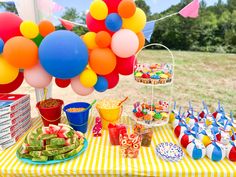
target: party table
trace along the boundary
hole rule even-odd
[[[155,129],[152,143],[150,148],[142,147],[139,155],[137,159],[126,159],[121,156],[119,146],[111,146],[109,140],[108,131],[103,131],[102,137],[94,138],[91,132],[93,127],[94,119],[90,119],[89,122],[88,132],[86,133],[86,137],[89,143],[88,149],[80,156],[69,161],[63,163],[51,165],[32,165],[24,163],[17,159],[16,155],[16,150],[20,145],[24,139],[24,137],[20,139],[16,145],[0,153],[0,177],[7,177],[30,176],[50,177],[48,176],[124,176],[179,176],[183,177],[194,176],[228,176],[232,177],[236,176],[236,164],[226,159],[220,162],[213,162],[206,158],[197,161],[193,160],[186,155],[183,160],[176,163],[166,162],[158,158],[155,153],[155,146],[162,142],[171,142],[178,143],[178,142],[172,131],[170,125],[168,125],[161,127]],[[33,119],[33,125],[30,131],[42,125],[40,118],[36,119]],[[129,122],[127,118],[125,118]]]

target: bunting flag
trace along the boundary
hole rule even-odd
[[[194,0],[186,6],[181,10],[179,12],[180,15],[186,18],[197,18],[199,15],[199,11],[200,5],[199,0]]]
[[[60,23],[61,21],[62,26],[64,26],[67,30],[71,31],[74,27],[75,25],[71,22],[67,20],[65,20],[61,18],[59,18]]]
[[[151,21],[147,22],[145,28],[143,29],[143,33],[147,41],[150,42],[152,35],[154,31],[156,21],[154,20],[155,21]]]

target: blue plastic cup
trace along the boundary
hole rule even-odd
[[[83,133],[86,133],[87,129],[88,123],[89,112],[91,108],[88,109],[80,112],[68,112],[67,109],[72,108],[85,108],[85,109],[89,107],[90,105],[89,103],[81,102],[75,102],[77,103],[73,103],[66,105],[63,109],[63,110],[66,114],[68,121],[70,125],[74,130],[79,131]]]

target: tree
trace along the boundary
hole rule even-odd
[[[228,7],[231,11],[236,10],[236,1],[234,0],[229,0],[227,1]]]
[[[4,8],[6,11],[16,13],[14,14],[18,14],[17,10],[15,6],[15,3],[13,2],[0,2],[0,7]]]
[[[151,13],[150,7],[148,6],[144,0],[136,0],[135,2],[137,6],[138,7],[142,9],[145,13],[147,17],[148,21],[150,19]]]

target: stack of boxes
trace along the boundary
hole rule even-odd
[[[4,94],[0,94],[0,150],[3,150],[15,144],[20,137],[31,127],[31,113],[30,100],[30,96],[28,95],[5,94]]]

